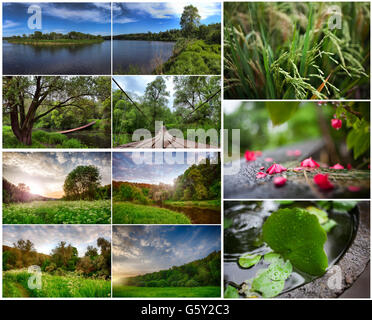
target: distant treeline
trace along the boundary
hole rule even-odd
[[[57,275],[63,275],[67,272],[76,272],[87,277],[96,277],[109,278],[111,274],[111,243],[103,238],[97,238],[97,247],[89,246],[83,257],[79,257],[77,248],[62,241],[53,249],[49,255],[36,252],[34,245],[30,240],[25,240],[21,239],[14,243],[12,247],[3,245],[3,270],[20,269],[35,265],[39,266],[42,271]]]
[[[4,37],[4,39],[9,40],[102,40],[103,42],[104,38],[100,35],[95,35],[72,31],[66,34],[59,33],[53,32],[47,33],[43,33],[40,31],[36,31],[32,34],[28,35],[24,34],[21,36],[17,35],[9,37]]]
[[[53,200],[52,198],[48,198],[30,193],[30,188],[26,185],[22,183],[19,183],[18,186],[14,185],[4,178],[3,179],[3,202],[7,204],[9,203],[22,202],[28,202],[38,200]]]
[[[144,33],[126,34],[114,35],[113,38],[115,40],[136,40],[159,41],[176,41],[184,37],[183,31],[180,29],[171,29],[166,31],[155,33],[150,32]],[[208,43],[221,44],[221,26],[220,22],[215,24],[205,25],[199,25],[193,33],[192,37],[203,40]]]
[[[126,279],[126,285],[144,287],[187,287],[210,286],[220,286],[221,268],[221,251],[213,252],[206,257],[205,258],[188,263],[181,266],[174,266],[170,269],[147,274],[129,278]]]
[[[211,164],[210,159],[206,159],[206,163],[202,164],[195,164],[190,167],[181,175],[175,180],[175,186],[165,185],[167,184],[151,185],[138,184],[127,182],[113,182],[113,197],[114,201],[129,201],[142,204],[149,204],[152,202],[156,202],[168,200],[176,201],[205,200],[211,200],[220,199],[221,195],[221,189],[220,164]]]

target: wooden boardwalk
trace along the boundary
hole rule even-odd
[[[63,134],[77,131],[84,129],[93,125],[97,122],[96,121],[92,121],[94,122],[91,122],[83,126],[76,128],[62,131],[56,132],[59,133]]]
[[[137,142],[133,142],[116,147],[119,148],[160,148],[164,149],[168,148],[177,149],[196,148],[203,149],[218,148],[207,144],[205,144],[183,139],[178,138],[170,134],[164,125],[159,131],[155,137]]]

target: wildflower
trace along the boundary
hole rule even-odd
[[[256,160],[256,156],[254,151],[250,151],[248,149],[245,153],[245,157],[246,161],[254,161]]]
[[[335,119],[331,119],[331,124],[334,129],[339,130],[342,126],[342,121],[341,119],[333,118]]]
[[[311,157],[306,159],[301,162],[301,167],[304,167],[315,168],[319,167],[319,164],[316,162],[315,162]]]
[[[258,179],[266,177],[266,173],[262,172],[258,172],[256,175],[257,180]]]
[[[280,187],[283,186],[286,182],[288,180],[284,177],[275,177],[273,181],[276,187]]]
[[[362,189],[360,187],[356,186],[348,186],[348,190],[351,192],[358,192]]]
[[[332,169],[344,169],[344,167],[338,163],[337,164],[329,168]]]
[[[318,174],[314,176],[314,183],[318,185],[319,188],[325,190],[329,190],[334,188],[334,185],[330,182],[328,178],[328,174]]]
[[[268,168],[266,172],[269,174],[281,173],[283,171],[287,171],[287,169],[281,165],[279,164],[274,164]]]

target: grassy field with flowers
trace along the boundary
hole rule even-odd
[[[71,272],[63,276],[52,275],[47,273],[42,273],[42,284],[41,289],[29,289],[28,282],[31,274],[22,268],[21,270],[14,270],[3,272],[3,297],[73,297],[77,298],[92,297],[105,297],[109,298],[111,295],[111,284],[110,280],[87,278],[79,276],[75,273]]]
[[[111,219],[111,205],[110,200],[84,201],[63,201],[58,200],[54,201],[36,201],[24,203],[3,204],[3,223],[6,224],[109,224]]]

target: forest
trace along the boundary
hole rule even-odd
[[[12,245],[13,247],[3,245],[3,293],[4,297],[109,297],[111,292],[111,243],[104,238],[98,238],[96,242],[96,246],[88,246],[85,253],[80,256],[77,248],[73,244],[60,241],[58,245],[52,249],[49,255],[37,252],[33,243],[29,240],[20,239]],[[36,266],[40,267],[42,274],[42,285],[41,289],[30,289],[28,285],[28,280],[31,275],[26,269],[31,266]]]
[[[11,43],[32,44],[49,44],[84,44],[95,43],[104,41],[102,36],[73,31],[65,34],[59,33],[57,32],[43,33],[40,31],[36,31],[32,34],[19,36],[4,37],[4,39]]]
[[[4,76],[3,81],[3,148],[109,148],[111,144],[109,134],[111,130],[111,94],[109,77],[63,76]]]
[[[213,164],[208,157],[204,163],[196,164],[191,165],[184,173],[176,178],[173,185],[162,183],[156,184],[149,184],[119,181],[113,181],[113,219],[114,223],[122,224],[143,223],[173,223],[177,224],[204,223],[219,223],[220,219],[221,177],[220,164]]]
[[[162,121],[167,130],[176,129],[181,130],[185,139],[187,139],[187,129],[203,129],[206,131],[213,128],[219,132],[221,124],[220,113],[221,108],[220,77],[188,76],[176,76],[172,78],[173,86],[172,92],[164,77],[158,76],[152,81],[147,83],[146,88],[143,95],[139,96],[129,91],[125,88],[119,89],[116,84],[113,93],[113,147],[125,147],[125,145],[132,142],[132,136],[136,129],[148,129],[154,137],[159,132],[155,132],[155,121]],[[206,143],[216,142],[207,138]],[[173,105],[169,105],[169,100],[172,101]],[[120,81],[119,77],[116,78]]]
[[[138,293],[138,296],[143,296],[145,290],[149,292],[145,296],[160,296],[166,290],[173,288],[180,289],[179,297],[186,293],[181,288],[193,288],[194,296],[219,296],[221,278],[221,251],[218,252],[214,251],[206,257],[202,259],[193,261],[180,266],[174,266],[169,269],[128,278],[122,280],[122,284],[115,284],[113,290],[113,296],[118,297],[133,296]],[[206,290],[214,293],[212,295],[203,295]],[[146,289],[136,288],[131,287],[146,287]]]

